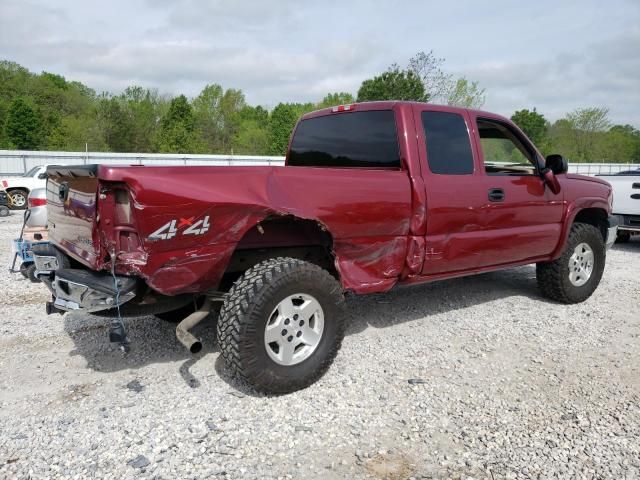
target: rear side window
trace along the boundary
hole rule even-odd
[[[355,167],[400,168],[399,148],[397,136],[394,112],[390,110],[343,113],[307,119],[300,122],[293,137],[288,159],[288,166]]]
[[[426,142],[427,157],[429,166],[432,173],[453,175],[472,174],[474,170],[473,158],[467,126],[462,116],[456,113],[446,112],[429,111],[421,113]]]

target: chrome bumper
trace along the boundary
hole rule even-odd
[[[607,230],[606,245],[606,249],[610,249],[616,241],[618,228],[619,224],[619,218],[614,215],[608,217],[607,221],[608,223]]]

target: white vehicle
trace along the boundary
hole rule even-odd
[[[640,234],[640,169],[617,173],[616,175],[598,175],[611,184],[613,188],[613,205],[612,214],[619,216],[618,238],[618,242],[625,242],[629,240],[632,234]]]
[[[0,185],[7,193],[11,200],[11,207],[15,209],[25,209],[28,205],[28,196],[31,191],[36,188],[46,188],[46,168],[51,165],[44,165],[34,167],[22,176],[11,177],[7,177],[0,179]]]

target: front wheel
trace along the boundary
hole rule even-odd
[[[344,300],[340,283],[326,271],[316,265],[293,258],[275,258],[260,263],[249,269],[238,279],[229,292],[220,312],[217,329],[218,341],[227,366],[233,374],[251,384],[256,390],[269,393],[287,393],[307,387],[320,378],[330,366],[340,347],[344,334],[344,323],[341,312]]]
[[[591,296],[597,287],[603,274],[606,256],[606,249],[601,232],[593,225],[581,223],[574,223],[571,228],[565,250],[559,258],[552,262],[538,263],[536,267],[537,282],[543,294],[552,299],[560,302],[569,304],[582,302]]]

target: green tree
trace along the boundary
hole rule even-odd
[[[542,149],[546,144],[548,140],[548,134],[549,124],[543,115],[537,112],[535,106],[533,110],[523,109],[516,111],[511,117],[511,119],[533,142],[537,147]]]
[[[297,113],[294,107],[290,104],[279,103],[272,111],[269,120],[268,138],[269,142],[269,155],[285,155],[292,130],[297,120]]]
[[[588,162],[598,161],[601,147],[601,142],[602,136],[598,134],[609,129],[611,124],[608,118],[608,108],[602,107],[586,108],[578,109],[568,114],[566,118],[571,126],[571,131],[577,159]]]
[[[448,92],[446,101],[447,105],[477,109],[482,107],[485,102],[485,89],[480,88],[477,82],[469,82],[466,78],[462,77],[452,84]]]
[[[433,50],[428,52],[420,51],[409,60],[409,64],[407,68],[415,74],[422,80],[427,96],[427,102],[446,103],[449,94],[454,84],[453,76],[444,72],[442,66],[445,60],[435,56]]]
[[[104,140],[109,150],[117,152],[126,152],[131,150],[130,148],[134,126],[131,118],[119,98],[109,98],[105,97],[101,99],[98,107],[101,129]]]
[[[234,139],[240,128],[240,113],[246,105],[245,97],[241,90],[231,89],[224,90],[220,85],[214,84],[206,86],[193,102],[193,107],[197,133],[200,138],[205,142],[207,151],[218,153],[230,153]]]
[[[271,113],[269,120],[268,138],[269,140],[269,155],[285,155],[290,137],[293,129],[298,119],[305,113],[316,109],[315,105],[310,103],[305,104],[295,103],[279,103]]]
[[[359,102],[365,101],[386,100],[398,100],[427,101],[428,97],[421,79],[412,70],[401,70],[397,65],[393,65],[390,69],[380,75],[370,79],[363,81],[358,91],[357,98]]]
[[[241,155],[269,155],[269,129],[262,123],[255,120],[246,120],[241,123],[237,132],[233,140],[232,149],[234,154]]]
[[[99,124],[94,117],[87,117],[65,116],[51,133],[48,138],[47,149],[51,150],[72,151],[85,151],[85,146],[91,151],[107,151],[111,150],[104,137],[103,132]]]
[[[8,109],[5,126],[6,137],[9,144],[18,149],[27,150],[32,150],[38,148],[40,140],[39,132],[40,132],[41,121],[37,111],[27,102],[21,97],[17,97],[13,101]]]
[[[329,93],[318,103],[317,108],[323,108],[341,105],[351,104],[355,102],[355,99],[352,94],[345,92],[336,92],[334,93]]]
[[[126,88],[122,95],[118,96],[118,101],[122,107],[126,114],[131,130],[127,138],[128,140],[127,151],[134,152],[149,152],[153,150],[153,139],[156,135],[159,128],[159,119],[162,118],[167,102],[158,95],[157,91],[148,89],[138,86],[132,86]]]
[[[268,111],[261,107],[244,106],[238,113],[236,117],[237,125],[237,130],[234,135],[232,142],[231,148],[234,154],[243,155],[269,155],[269,116]]]
[[[184,94],[172,99],[167,112],[161,121],[161,126],[156,143],[158,151],[166,153],[189,153],[201,151],[202,146],[197,137],[194,133],[195,123],[193,112],[190,104]]]
[[[608,130],[602,140],[602,160],[606,162],[619,163],[640,163],[640,131],[630,125],[615,125]]]
[[[205,143],[208,150],[217,153],[220,151],[222,131],[224,122],[221,105],[224,92],[222,87],[218,83],[205,86],[198,96],[193,101],[193,108],[195,120],[195,127],[198,135]]]
[[[550,141],[554,152],[561,153],[572,161],[583,162],[597,162],[603,160],[606,148],[606,141],[609,129],[611,125],[608,116],[608,109],[603,107],[589,107],[575,110],[553,124],[549,130]]]

